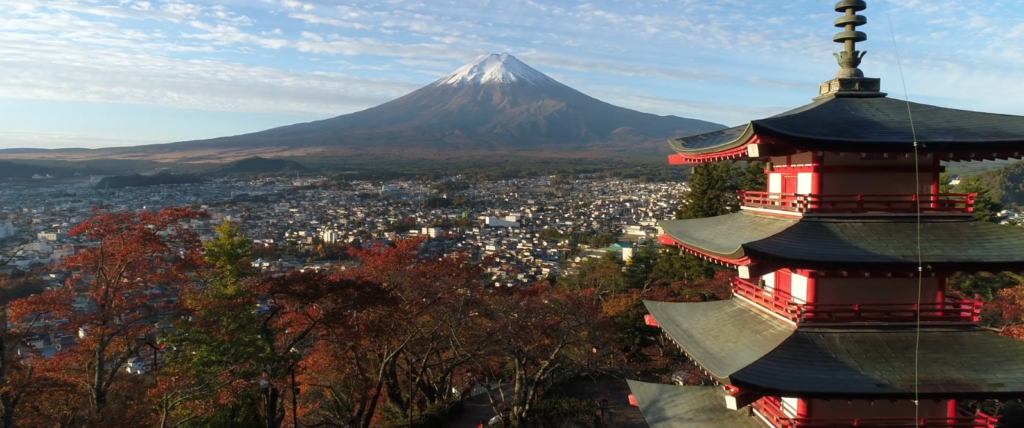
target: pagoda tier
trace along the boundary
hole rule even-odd
[[[728,265],[738,266],[769,265],[779,267],[833,271],[873,272],[878,276],[891,276],[897,272],[910,272],[916,275],[918,263],[918,232],[916,218],[907,216],[878,218],[838,217],[791,218],[746,211],[708,218],[660,221],[657,226],[664,232],[659,239],[662,244],[680,246],[694,253]],[[1024,271],[1024,229],[1007,227],[966,217],[947,218],[924,217],[920,225],[921,262],[927,266],[926,276],[935,272],[976,271]]]
[[[748,303],[735,299],[721,301],[692,303],[644,302],[650,314],[666,334],[716,381],[764,396],[768,395],[826,399],[911,399],[915,397],[915,344],[919,338],[915,326],[866,326],[837,328],[795,327]],[[917,393],[921,399],[1024,399],[1024,342],[1002,337],[985,329],[969,326],[921,326],[917,356]]]
[[[670,140],[671,146],[678,153],[669,157],[671,164],[701,163],[732,159],[739,160],[763,159],[769,156],[783,156],[812,151],[866,153],[914,153],[914,140],[906,101],[885,97],[885,93],[870,91],[847,94],[826,94],[810,104],[764,119],[755,120],[745,125],[714,132]],[[919,152],[936,154],[940,159],[952,161],[1019,158],[1024,154],[1024,117],[959,110],[915,103],[910,103]]]
[[[630,401],[641,410],[651,428],[828,428],[851,427],[900,428],[996,428],[999,419],[979,412],[960,407],[957,402],[948,400],[922,401],[920,408],[915,410],[912,402],[884,400],[808,400],[774,397],[760,398],[749,406],[740,411],[731,409],[725,404],[731,396],[729,389],[716,386],[679,386],[627,381],[631,392]],[[850,414],[865,412],[865,408],[888,416],[866,417]],[[810,416],[806,414],[812,408],[823,416]]]
[[[694,386],[684,387],[632,381],[628,381],[634,402],[640,408],[651,428],[676,428],[680,427],[693,428],[764,428],[764,424],[751,416],[751,412],[739,412],[728,409],[725,404],[726,394],[722,387],[714,386]]]

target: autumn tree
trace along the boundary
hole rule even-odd
[[[0,428],[13,428],[20,425],[19,406],[27,394],[36,394],[42,391],[35,376],[36,365],[29,362],[39,362],[38,356],[22,355],[27,341],[33,334],[33,330],[44,320],[44,316],[49,315],[45,309],[31,306],[21,302],[14,302],[13,314],[23,314],[9,321],[8,316],[9,311],[6,307],[0,311]]]
[[[18,305],[12,305],[12,315],[20,318],[45,311],[65,319],[60,329],[80,336],[76,345],[55,355],[51,365],[59,372],[50,372],[45,375],[75,384],[87,398],[83,413],[94,423],[115,424],[113,417],[118,416],[117,423],[131,423],[125,416],[131,413],[121,402],[116,409],[110,409],[112,391],[128,396],[133,395],[118,388],[131,388],[136,381],[125,378],[123,367],[129,360],[138,356],[144,347],[152,346],[158,334],[158,325],[179,315],[184,290],[202,261],[200,239],[186,226],[185,221],[204,217],[202,213],[185,208],[168,208],[156,213],[122,214],[101,214],[72,229],[69,235],[88,239],[93,245],[75,255],[64,259],[61,268],[71,273],[64,287],[25,299]]]
[[[205,257],[211,269],[205,272],[203,283],[193,289],[189,297],[190,315],[178,324],[179,333],[169,343],[182,351],[168,355],[169,369],[162,373],[157,405],[160,410],[160,426],[247,426],[254,424],[268,428],[280,427],[298,419],[298,378],[304,376],[303,368],[322,369],[305,363],[322,337],[351,328],[345,321],[357,309],[377,304],[385,298],[378,284],[344,278],[328,272],[294,272],[260,275],[249,265],[251,243],[235,225],[225,223],[218,228],[218,238],[207,243]]]
[[[307,271],[276,275],[264,275],[255,283],[258,294],[265,299],[266,309],[261,315],[259,339],[265,348],[264,354],[252,364],[260,375],[256,383],[260,387],[262,420],[267,428],[284,426],[274,420],[284,419],[286,395],[291,399],[291,420],[297,419],[298,384],[296,378],[308,375],[302,371],[304,361],[315,349],[316,344],[330,334],[345,334],[355,327],[350,322],[352,314],[386,305],[390,298],[384,289],[376,282],[344,277],[331,272]],[[324,367],[312,367],[314,371]]]
[[[422,240],[398,240],[394,247],[376,245],[352,252],[361,265],[347,272],[348,278],[382,284],[390,300],[389,304],[355,311],[342,319],[355,327],[324,330],[314,347],[315,359],[306,360],[311,364],[333,363],[307,377],[304,383],[311,386],[315,394],[308,397],[324,397],[318,402],[309,402],[314,423],[336,423],[354,419],[356,426],[367,427],[381,417],[381,406],[386,405],[397,417],[409,420],[424,407],[442,404],[453,399],[453,384],[463,381],[456,371],[467,362],[467,356],[456,353],[454,346],[471,329],[470,318],[475,309],[480,287],[480,268],[464,255],[455,254],[436,260],[426,260],[420,250]]]
[[[633,289],[605,298],[602,307],[603,316],[608,317],[614,328],[614,342],[620,363],[617,367],[620,371],[637,375],[663,371],[665,367],[670,367],[686,361],[670,362],[672,354],[661,339],[661,330],[644,324],[644,317],[648,313],[643,301],[688,302],[696,302],[726,299],[731,296],[731,278],[733,273],[723,270],[711,276],[698,275],[695,279],[666,280],[660,279],[651,287],[644,289]]]
[[[515,428],[524,427],[534,411],[544,389],[559,381],[565,380],[589,370],[597,370],[603,367],[607,349],[602,349],[607,343],[608,336],[595,290],[557,290],[544,283],[524,289],[497,290],[489,295],[477,322],[482,331],[487,331],[486,343],[488,351],[472,359],[483,384],[498,384],[497,388],[487,390],[489,401],[497,415],[507,407],[508,419],[503,421],[504,426]]]

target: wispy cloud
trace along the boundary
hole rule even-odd
[[[334,115],[362,109],[406,93],[482,53],[507,52],[606,101],[645,111],[694,117],[733,124],[805,103],[835,70],[831,3],[818,2],[762,2],[751,0],[700,0],[639,2],[601,1],[467,0],[456,2],[285,0],[0,0],[0,99],[86,100],[210,110]],[[872,3],[864,48],[870,52],[862,68],[895,94],[902,92],[888,20],[892,19],[911,98],[964,108],[1022,114],[1024,90],[1015,77],[1024,64],[1024,4],[978,0],[944,2],[906,1]]]

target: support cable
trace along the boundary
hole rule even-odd
[[[888,0],[884,0],[887,18],[902,85],[913,143],[916,211],[916,222],[917,282],[917,305],[915,329],[914,364],[914,387],[915,427],[920,427],[919,372],[921,325],[921,311],[923,280],[924,275],[923,268],[923,259],[921,241],[921,231],[922,227],[921,216],[921,202],[919,158],[919,145],[917,139],[913,116],[900,56],[897,43]],[[931,195],[937,199],[938,195]]]

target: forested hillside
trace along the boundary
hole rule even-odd
[[[1011,164],[996,170],[981,172],[976,175],[979,184],[988,190],[990,196],[1006,205],[1024,205],[1024,162],[1020,162]]]

